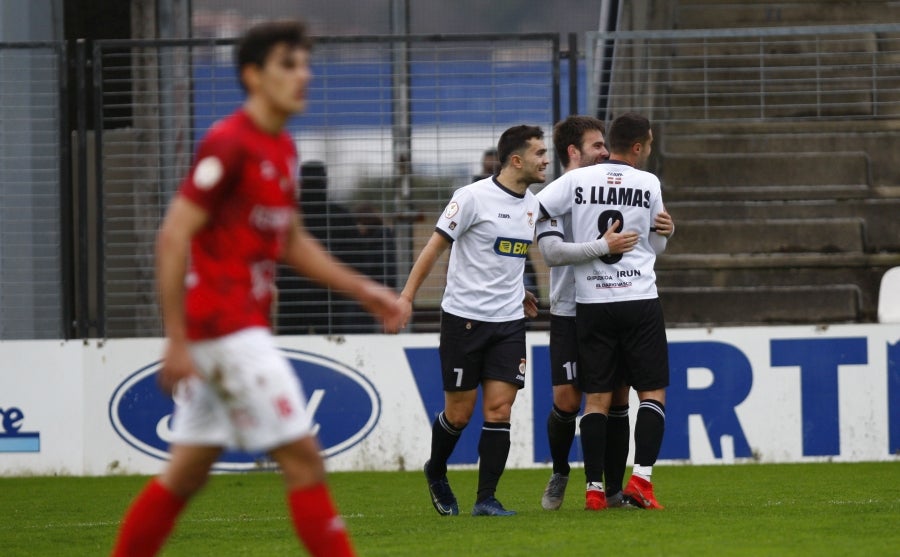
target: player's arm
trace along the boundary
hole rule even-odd
[[[185,284],[191,240],[198,231],[205,226],[209,218],[208,213],[202,208],[181,195],[175,197],[168,209],[158,234],[156,245],[156,277],[164,328],[167,344],[164,352],[162,368],[158,377],[160,385],[165,392],[171,392],[178,381],[196,373],[188,348],[185,308]]]
[[[668,240],[674,235],[675,227],[672,217],[664,209],[654,217],[654,225],[650,237],[650,244],[656,254],[660,254],[664,252],[667,246]]]
[[[575,264],[609,254],[625,253],[632,250],[638,242],[639,237],[636,232],[616,232],[619,227],[618,219],[607,230],[601,238],[587,242],[581,243],[566,242],[559,235],[549,234],[541,237],[538,242],[539,248],[546,263],[551,267],[564,265]]]
[[[432,270],[436,262],[451,244],[450,240],[438,232],[434,232],[414,263],[404,287],[396,302],[402,313],[402,327],[405,327],[412,312],[412,304],[419,289]]]
[[[284,262],[289,265],[298,273],[358,301],[366,310],[381,321],[386,331],[393,333],[399,329],[400,321],[400,313],[395,303],[396,296],[393,291],[361,274],[341,262],[328,253],[315,237],[310,234],[301,224],[300,215],[295,215],[288,237],[283,258]]]

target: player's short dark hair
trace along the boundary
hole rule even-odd
[[[266,59],[276,45],[285,43],[290,49],[298,48],[312,50],[313,42],[307,31],[305,23],[298,20],[279,20],[265,22],[255,25],[246,31],[235,47],[234,53],[236,66],[239,74],[244,67],[251,64],[260,67],[264,65]]]
[[[509,128],[502,133],[499,139],[497,148],[498,156],[501,168],[506,166],[511,155],[515,152],[527,147],[529,140],[534,139],[542,139],[544,134],[543,130],[539,126],[520,125]]]
[[[633,112],[629,112],[615,118],[611,124],[607,138],[607,143],[611,152],[621,153],[629,151],[635,143],[643,143],[649,139],[650,135],[650,123],[648,119],[641,115]]]
[[[605,134],[605,127],[602,121],[597,118],[589,116],[572,115],[557,123],[553,129],[553,139],[554,149],[557,157],[563,167],[567,167],[570,161],[568,153],[568,145],[576,145],[580,150],[582,147],[583,137],[586,131],[598,130],[601,134]]]

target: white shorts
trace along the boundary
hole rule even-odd
[[[267,451],[312,434],[313,421],[307,410],[306,399],[299,381],[287,360],[279,351],[270,332],[264,328],[250,328],[216,339],[192,343],[190,350],[201,377],[193,377],[178,384],[174,397],[176,403],[172,426],[172,442],[176,444],[217,446],[254,452]]]

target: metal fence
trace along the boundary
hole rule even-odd
[[[900,116],[900,24],[621,32],[602,34],[589,32],[586,50],[591,76],[589,83],[589,105],[612,114],[630,109],[648,115],[654,122],[739,121],[849,119],[885,119]]]
[[[451,192],[480,172],[480,156],[508,126],[521,123],[539,124],[549,133],[553,123],[568,112],[595,112],[607,119],[628,109],[643,112],[662,127],[702,121],[714,126],[745,122],[889,121],[900,113],[900,24],[724,30],[627,32],[588,35],[583,60],[572,36],[565,46],[556,34],[324,38],[317,43],[309,111],[289,124],[305,165],[304,211],[314,233],[340,257],[382,281],[399,288]],[[67,48],[65,44],[0,44],[0,339],[145,336],[161,334],[153,278],[152,246],[159,220],[188,165],[197,140],[211,123],[239,106],[242,96],[232,68],[230,40],[104,41]],[[284,272],[279,278],[281,295],[274,319],[282,333],[332,333],[373,331],[357,307]],[[445,280],[441,263],[417,299],[417,331],[431,328]],[[546,271],[534,249],[535,281],[546,294]],[[76,77],[69,86],[66,67],[73,66]]]
[[[68,143],[64,135],[66,106],[65,49],[62,43],[0,43],[0,339],[59,338],[64,335],[64,323],[72,319],[63,302],[71,287],[71,252],[65,245],[70,229],[68,174]]]
[[[483,150],[494,146],[501,132],[512,124],[527,123],[542,126],[548,133],[561,112],[559,37],[543,35],[439,37],[366,37],[319,40],[315,49],[309,111],[288,125],[303,159],[301,200],[307,226],[337,257],[386,284],[401,288],[410,267],[454,189],[468,183],[479,170]],[[97,196],[101,204],[95,257],[102,287],[95,309],[98,336],[114,337],[157,335],[161,333],[153,282],[153,245],[161,214],[189,165],[194,145],[211,123],[238,108],[244,97],[234,74],[230,41],[100,41],[93,46],[95,106]],[[275,323],[280,333],[360,333],[377,331],[360,307],[283,270],[280,274]],[[421,291],[417,304],[425,310],[437,308],[445,279],[440,268]],[[429,313],[422,310],[413,330],[428,328]]]

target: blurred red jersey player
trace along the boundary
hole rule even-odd
[[[276,263],[280,259],[302,274],[357,300],[393,333],[402,319],[392,291],[339,263],[305,230],[295,209],[297,157],[294,144],[284,129],[288,117],[305,109],[307,89],[311,76],[309,61],[312,44],[301,22],[267,22],[250,29],[236,47],[237,69],[247,96],[243,107],[211,128],[198,149],[194,165],[168,210],[158,234],[156,272],[167,344],[158,378],[162,389],[174,393],[176,407],[172,427],[171,459],[160,476],[151,480],[125,514],[112,555],[117,556],[155,555],[165,542],[185,504],[205,485],[211,468],[226,447],[268,452],[283,472],[289,508],[297,535],[313,556],[353,555],[351,543],[325,483],[325,469],[301,385],[274,342],[269,321]]]

